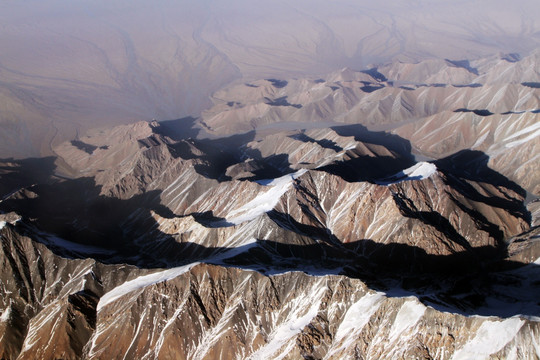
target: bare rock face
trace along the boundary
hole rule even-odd
[[[2,308],[2,325],[5,335],[2,339],[3,357],[8,358],[26,358],[64,356],[68,358],[80,358],[82,347],[86,342],[95,322],[95,305],[98,297],[87,296],[83,291],[85,278],[90,276],[92,266],[95,262],[91,260],[69,261],[65,259],[51,257],[50,251],[43,245],[34,243],[28,238],[21,236],[10,225],[2,229],[2,281],[3,285]],[[92,322],[92,305],[94,313]]]
[[[503,202],[518,204],[520,196],[509,189],[503,189],[487,184],[470,183],[463,180],[449,178],[444,173],[435,170],[428,178],[416,180],[407,180],[386,185],[363,183],[347,183],[337,176],[321,172],[309,172],[298,179],[296,188],[285,196],[276,210],[290,215],[296,222],[326,229],[343,243],[358,243],[358,247],[362,248],[362,240],[367,239],[383,244],[392,243],[414,245],[429,254],[443,255],[484,247],[497,247],[497,243],[510,236],[523,232],[528,226],[525,216],[517,210],[514,212],[486,204],[487,199],[499,199]],[[467,192],[477,194],[476,198]]]

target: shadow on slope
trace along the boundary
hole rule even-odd
[[[455,67],[462,68],[466,70],[475,75],[479,75],[478,69],[471,66],[470,61],[468,60],[452,60],[446,59],[447,62],[455,66]]]
[[[388,80],[385,75],[384,75],[378,71],[378,68],[374,67],[367,70],[363,70],[359,72],[369,75],[378,81],[384,82]]]
[[[277,241],[257,240],[257,246],[246,246],[245,252],[222,261],[229,265],[257,271],[270,275],[291,271],[301,271],[314,275],[322,275],[336,273],[362,280],[372,289],[384,292],[390,297],[415,296],[422,302],[438,310],[460,313],[464,315],[477,315],[511,317],[519,314],[537,316],[540,312],[540,304],[538,298],[540,291],[536,284],[540,281],[540,267],[535,264],[528,264],[524,268],[522,263],[508,260],[506,252],[489,246],[480,247],[446,255],[429,254],[422,248],[405,244],[381,244],[369,239],[364,239],[348,243],[336,243],[332,235],[323,230],[296,223],[290,230],[319,240],[309,244],[287,244]],[[282,222],[288,217],[283,214],[273,214]]]
[[[184,139],[192,138],[196,138],[200,131],[200,130],[194,127],[198,119],[193,117],[185,117],[180,119],[159,121],[159,126],[154,128],[153,131],[154,133],[166,136],[176,141]]]
[[[216,139],[190,139],[171,145],[174,154],[178,157],[185,159],[197,159],[202,162],[193,166],[200,175],[223,182],[232,180],[233,176],[238,179],[254,181],[266,179],[273,179],[294,172],[290,166],[288,154],[273,154],[269,156],[263,156],[260,150],[247,147],[246,144],[254,140],[255,136],[255,130],[247,133]],[[201,152],[198,154],[193,154],[190,149],[190,145],[195,147]],[[241,173],[247,173],[244,177],[236,177]]]
[[[317,144],[323,148],[328,149],[334,150],[336,152],[344,151],[342,150],[344,149],[337,145],[334,141],[327,139],[325,139],[317,140],[307,135],[303,132],[302,132],[298,134],[291,135],[288,137],[307,143],[312,143]]]
[[[389,176],[411,166],[415,163],[414,158],[411,151],[412,147],[409,141],[398,136],[381,131],[379,132],[371,131],[362,125],[357,124],[332,127],[330,128],[339,135],[345,137],[353,137],[360,147],[347,150],[342,160],[335,161],[316,170],[324,171],[339,176],[349,182],[366,181],[375,182],[375,180]],[[321,140],[316,141],[302,134],[298,136],[294,136],[295,139],[306,142],[314,142],[323,147],[332,149],[337,152],[343,150],[333,142]],[[386,154],[377,156],[377,152],[387,153]]]
[[[293,107],[298,109],[302,108],[302,104],[292,104],[288,102],[287,96],[283,96],[275,99],[271,99],[267,97],[264,97],[265,101],[266,104],[272,106],[288,106]]]
[[[487,196],[480,192],[477,186],[473,186],[472,181],[482,184],[490,184],[503,191],[502,187],[508,188],[516,193],[521,197],[525,198],[527,194],[525,189],[498,172],[493,170],[488,166],[489,156],[481,151],[466,150],[462,150],[448,157],[434,161],[438,169],[442,171],[447,175],[445,181],[464,196],[474,201],[481,202],[489,206],[504,209],[508,211],[514,216],[522,219],[530,224],[531,220],[531,215],[520,198],[503,192],[504,197]]]
[[[21,160],[7,159],[0,159],[0,200],[4,199],[8,195],[17,190],[34,184],[48,182],[53,175],[56,167],[54,163],[56,159],[53,157],[46,157],[44,158],[30,158]]]
[[[520,83],[524,86],[535,89],[540,89],[540,82],[522,82],[524,83]]]
[[[214,139],[183,139],[168,145],[175,157],[186,159],[196,159],[200,161],[195,167],[196,171],[203,176],[220,181],[231,181],[233,176],[238,179],[248,180],[252,181],[279,177],[294,172],[293,166],[298,164],[290,164],[288,154],[275,154],[268,156],[263,156],[259,150],[245,146],[255,139],[256,133],[252,131],[247,133]],[[347,150],[345,161],[337,161],[320,169],[340,176],[349,182],[365,180],[371,181],[397,172],[414,164],[414,157],[411,152],[411,145],[409,141],[398,136],[384,132],[374,132],[361,125],[348,125],[331,128],[340,136],[353,136],[356,141],[362,143],[362,150],[351,149]],[[300,133],[290,136],[295,139],[307,143],[314,143],[324,148],[333,150],[337,153],[343,151],[335,142],[327,139],[313,139],[304,133]],[[174,138],[174,133],[170,132],[166,124],[155,128],[158,134]],[[381,151],[388,155],[375,157],[372,151],[376,153]],[[243,172],[247,175],[243,177],[234,176]]]
[[[493,113],[486,109],[474,109],[460,108],[453,111],[457,113],[461,112],[466,113],[467,113],[471,112],[479,116],[483,116],[484,117],[493,115],[495,113]]]
[[[414,160],[412,153],[412,147],[410,141],[403,138],[397,135],[381,131],[373,131],[369,130],[364,126],[360,124],[355,124],[349,125],[331,127],[339,136],[354,136],[355,141],[384,146],[391,151],[409,160]]]
[[[336,161],[330,164],[317,168],[316,170],[326,172],[330,174],[338,176],[348,182],[368,181],[374,183],[379,179],[385,178],[395,174],[404,169],[409,167],[415,163],[400,157],[386,156],[378,156],[360,155],[354,151],[350,151],[348,159],[341,161]]]
[[[61,238],[78,244],[101,247],[107,250],[124,252],[128,257],[136,253],[130,241],[127,230],[124,225],[130,216],[145,209],[152,210],[162,216],[173,217],[172,211],[159,204],[160,191],[152,191],[124,200],[100,195],[100,187],[95,185],[93,179],[86,178],[55,182],[56,183],[35,185],[0,203],[0,210],[7,212],[13,211],[32,221],[38,227],[46,232],[54,234]]]
[[[173,155],[184,159],[197,159],[201,162],[194,167],[197,173],[206,177],[220,181],[227,181],[231,180],[230,176],[226,175],[227,168],[242,161],[242,146],[247,143],[253,140],[255,136],[255,131],[223,138],[213,139],[189,139],[177,142],[170,145]],[[192,152],[192,146],[196,149],[197,153]]]

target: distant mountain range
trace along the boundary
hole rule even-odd
[[[540,47],[539,3],[535,0],[518,0],[513,4],[500,0],[453,1],[440,0],[386,1],[376,4],[367,0],[296,0],[292,2],[272,0],[246,1],[207,0],[203,2],[160,0],[158,4],[123,0],[107,1],[99,0],[74,4],[61,0],[44,0],[38,3],[3,1],[0,5],[0,49],[0,158],[23,158],[54,155],[53,149],[61,143],[84,135],[88,130],[156,119],[161,121],[198,116],[212,105],[211,97],[224,87],[266,79],[287,80],[309,78],[315,80],[337,69],[348,67],[354,70],[371,70],[381,64],[392,63],[392,68],[378,70],[397,86],[446,84],[462,86],[491,83],[500,77],[504,83],[521,78],[521,82],[539,82],[537,72],[526,57]],[[301,105],[309,109],[308,101],[291,99],[293,89],[288,85],[289,98],[270,96],[267,105],[282,108]],[[389,104],[382,104],[380,109],[370,108],[376,122],[389,110]],[[347,93],[335,107],[350,107],[356,95]],[[368,72],[362,92],[376,91]],[[411,110],[402,109],[391,114],[394,122]],[[504,60],[490,69],[486,78],[487,66],[498,60]],[[417,108],[411,112],[423,114],[430,110]],[[500,53],[496,59],[479,60]],[[358,116],[358,108],[351,115]]]

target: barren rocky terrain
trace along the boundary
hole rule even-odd
[[[94,131],[77,141],[65,142],[55,149],[60,156],[36,163],[21,161],[3,162],[2,239],[2,356],[6,358],[97,358],[106,357],[165,358],[402,358],[535,357],[538,343],[538,239],[537,213],[524,188],[489,167],[486,153],[467,149],[435,161],[417,161],[409,141],[391,133],[370,131],[361,125],[299,130],[269,130],[213,139],[173,139],[163,134],[163,124],[142,122],[105,131]]]

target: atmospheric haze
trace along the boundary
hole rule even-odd
[[[370,65],[396,60],[412,62],[433,58],[445,58],[455,60],[472,59],[501,52],[526,54],[540,45],[540,24],[535,15],[540,13],[540,3],[536,1],[383,1],[379,2],[342,0],[328,1],[180,1],[30,1],[18,2],[1,0],[0,8],[0,158],[50,155],[55,145],[85,133],[88,129],[152,119],[163,120],[197,116],[212,104],[210,95],[227,84],[265,78],[285,78],[307,76],[320,76],[344,67],[361,70]]]

